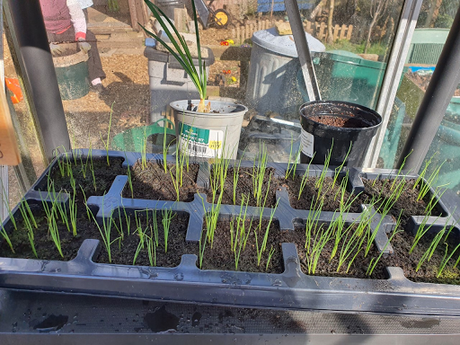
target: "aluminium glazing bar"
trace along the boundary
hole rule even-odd
[[[380,128],[376,135],[373,139],[367,153],[363,166],[368,167],[375,168],[378,160],[380,151],[384,140],[393,106],[406,59],[408,53],[411,40],[413,35],[423,0],[405,0],[396,32],[389,59],[385,73],[377,105],[376,111],[382,116],[383,120]]]

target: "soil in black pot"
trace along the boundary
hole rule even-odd
[[[296,176],[293,178],[283,179],[282,185],[286,187],[288,193],[291,206],[295,209],[300,209],[307,210],[312,209],[312,202],[318,198],[318,193],[319,189],[316,185],[318,178],[314,177],[308,178],[300,197],[298,197],[302,181],[302,176]],[[333,178],[326,177],[322,184],[322,186],[319,198],[323,198],[324,202],[322,210],[325,211],[335,211],[340,209],[341,201],[341,187],[340,189],[341,179],[339,179],[333,184]],[[361,212],[361,205],[357,199],[351,206],[349,212]],[[355,197],[351,193],[345,192],[344,196],[345,200],[351,200]]]
[[[266,229],[269,221],[263,220],[261,226],[261,230],[258,229],[259,224],[259,220],[254,220],[250,228],[250,221],[246,220],[246,227],[250,232],[247,238],[246,246],[242,250],[238,262],[238,269],[235,268],[235,254],[232,250],[231,244],[230,221],[228,220],[217,221],[217,225],[212,246],[207,242],[204,252],[202,267],[203,270],[224,270],[252,272],[278,273],[282,273],[284,270],[280,240],[280,234],[279,225],[275,222],[271,222],[265,251],[263,254],[259,265],[258,266],[257,247],[254,232],[257,231],[257,242],[260,249],[261,247]],[[206,231],[206,227],[203,230],[203,243],[205,241]],[[235,251],[239,251],[239,245]],[[271,258],[269,254],[272,250]]]
[[[162,211],[156,211],[156,221],[158,232],[158,245],[155,245],[154,224],[155,220],[153,211],[147,211],[143,210],[138,212],[136,217],[129,215],[130,230],[128,235],[126,219],[123,214],[119,217],[115,216],[115,224],[118,224],[112,232],[113,239],[120,237],[119,232],[115,230],[119,228],[124,228],[124,235],[123,239],[120,238],[111,245],[111,263],[116,264],[167,267],[174,267],[179,265],[181,260],[182,254],[192,253],[194,248],[190,249],[185,240],[189,216],[188,214],[183,212],[166,214]],[[102,263],[110,263],[107,248],[102,245],[102,249],[96,261]],[[163,220],[170,219],[167,244],[167,249],[165,246],[165,234]],[[148,245],[151,245],[150,250],[152,263],[150,260]],[[144,241],[142,246],[141,235],[142,231]]]
[[[128,182],[122,194],[126,198],[135,198],[157,200],[165,200],[174,201],[178,199],[174,183],[176,179],[176,171],[175,164],[168,164],[166,174],[164,168],[163,163],[155,161],[148,161],[144,167],[139,160],[131,169],[132,189],[133,193],[131,193],[131,189]],[[197,190],[196,180],[199,168],[199,164],[190,164],[188,171],[184,164],[182,175],[182,184],[179,188],[179,201],[192,201]]]
[[[257,173],[257,169],[242,167],[238,169],[232,167],[227,170],[227,175],[224,186],[224,190],[222,198],[222,204],[241,205],[243,196],[244,194],[245,198],[244,205],[247,201],[247,197],[249,197],[248,206],[263,206],[265,201],[265,207],[274,207],[276,204],[276,191],[278,188],[278,181],[274,177],[274,168],[268,168],[266,169],[259,195],[261,196],[258,197],[253,184],[254,182],[253,176]],[[235,193],[235,199],[233,194],[234,190],[234,173],[238,173],[237,187]],[[212,190],[210,187],[206,192],[208,202],[212,202]],[[211,180],[214,175],[214,170],[211,170]],[[220,194],[217,193],[216,200]],[[259,199],[259,204],[256,200]]]

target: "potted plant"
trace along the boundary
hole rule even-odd
[[[420,315],[460,315],[460,288],[456,285],[459,277],[458,200],[440,188],[433,188],[438,173],[428,174],[427,166],[419,176],[392,170],[370,170],[294,163],[299,153],[292,152],[290,164],[268,164],[266,150],[262,149],[255,161],[231,161],[223,157],[210,162],[199,159],[189,160],[188,156],[179,152],[174,156],[92,150],[63,154],[55,160],[10,214],[1,227],[0,264],[0,284],[2,288],[31,289],[110,296],[254,307],[290,308]]]
[[[247,110],[245,106],[231,102],[217,101],[206,101],[207,80],[205,59],[203,59],[196,9],[194,1],[191,2],[195,27],[196,53],[193,53],[195,49],[190,47],[188,42],[182,36],[171,21],[160,8],[148,0],[144,0],[170,42],[169,44],[161,37],[143,27],[146,33],[152,37],[160,44],[174,57],[191,79],[200,96],[200,100],[180,100],[170,103],[170,107],[173,109],[176,126],[176,131],[181,149],[187,151],[189,155],[210,158],[223,155],[232,158],[236,158],[243,117]],[[198,66],[195,65],[194,54],[198,59]]]

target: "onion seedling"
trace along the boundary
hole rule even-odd
[[[292,174],[292,178],[296,177],[295,176],[296,170],[300,157],[301,149],[301,145],[298,150],[294,155],[293,149],[294,139],[292,135],[291,136],[290,152],[289,154],[288,163],[286,168],[285,177],[286,181]]]
[[[169,52],[180,64],[192,81],[198,91],[200,98],[200,102],[197,111],[200,112],[210,111],[206,107],[204,101],[206,98],[206,89],[207,81],[205,61],[202,59],[200,39],[197,16],[197,13],[194,1],[191,2],[195,27],[195,32],[198,60],[198,65],[199,69],[195,68],[195,63],[186,41],[178,31],[171,20],[168,17],[159,7],[148,0],[144,0],[153,15],[158,22],[169,39],[173,47],[172,47],[159,37],[141,25],[141,26],[148,35],[156,39],[156,41],[164,46]]]
[[[302,194],[305,187],[308,179],[309,177],[309,170],[315,155],[316,155],[316,152],[314,152],[313,156],[309,163],[308,162],[307,168],[303,176],[302,177],[299,189],[298,200],[300,199],[301,195]]]
[[[164,233],[164,238],[165,254],[167,251],[168,239],[171,222],[175,215],[172,210],[173,209],[166,209],[162,210],[162,222]]]
[[[267,166],[267,150],[264,143],[259,149],[259,154],[255,157],[254,161],[253,172],[252,177],[253,191],[253,195],[256,201],[256,206],[261,206],[260,201],[261,203],[262,197],[262,189],[264,181],[265,174]],[[255,162],[257,158],[257,165]]]
[[[236,221],[233,217],[230,223],[230,236],[231,240],[230,243],[232,252],[233,250],[235,261],[235,270],[238,270],[238,265],[241,252],[245,249],[247,241],[251,232],[251,229],[253,220],[252,217],[250,222],[249,227],[246,228],[247,212],[249,197],[243,194],[241,204],[239,215],[236,217]]]
[[[89,206],[85,203],[88,213],[92,218],[96,225],[102,238],[104,246],[105,246],[108,256],[109,263],[112,263],[111,248],[112,243],[113,243],[119,239],[119,237],[111,241],[111,230],[113,223],[113,217],[102,217],[102,227],[97,221],[93,213],[89,210]],[[101,206],[102,212],[104,209],[104,198],[102,198],[102,202]]]
[[[255,241],[256,243],[257,257],[257,266],[260,266],[260,264],[262,257],[263,253],[265,252],[268,239],[269,232],[273,219],[275,213],[278,206],[278,204],[279,200],[278,200],[275,206],[271,210],[270,217],[264,235],[262,242],[260,247],[259,247],[257,234],[258,230],[254,230]],[[259,222],[259,228],[261,228],[261,219]]]
[[[421,257],[416,267],[416,273],[420,269],[425,261],[430,261],[436,249],[443,238],[443,237],[446,232],[447,227],[448,225],[448,221],[447,221],[443,228],[436,235],[431,242],[428,248],[425,252]],[[455,227],[453,226],[452,225],[449,231],[449,232]]]
[[[0,234],[7,243],[10,248],[13,254],[14,252],[15,254],[14,248],[7,232],[3,225],[4,224],[0,222],[1,229],[0,230]]]
[[[371,276],[376,266],[380,260],[385,250],[390,243],[396,235],[404,231],[402,230],[396,230],[398,231],[394,231],[393,233],[386,243],[383,249],[377,258],[372,258],[369,264],[368,268],[366,272],[366,275]],[[400,220],[399,218],[395,229],[397,229],[399,226]]]
[[[110,166],[109,154],[110,142],[110,135],[112,120],[113,110],[113,106],[115,102],[113,102],[111,106],[111,110],[110,111],[108,129],[107,138],[106,142],[102,137],[102,136],[101,132],[100,135],[101,141],[102,141],[106,151],[107,165]]]

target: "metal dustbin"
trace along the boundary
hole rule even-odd
[[[295,81],[297,73],[300,69],[300,65],[296,48],[292,35],[279,36],[275,27],[270,29],[258,31],[254,33],[252,39],[253,45],[252,49],[246,95],[246,103],[248,107],[256,109],[261,114],[268,112],[274,112],[278,113],[287,119],[292,118],[298,120],[299,117],[298,110],[303,101],[301,93],[297,88]],[[312,52],[320,52],[325,50],[325,46],[318,40],[306,33],[309,46]]]
[[[150,122],[153,123],[163,118],[167,113],[167,106],[173,101],[192,99],[199,99],[199,94],[191,79],[185,72],[180,63],[169,53],[155,49],[155,40],[148,38],[146,41],[146,47],[143,54],[148,58],[149,81],[150,89]],[[207,57],[203,59],[206,65],[206,74],[209,75],[209,66],[213,64],[215,60],[211,49],[207,48],[208,53]],[[194,59],[194,65],[199,69],[198,59]]]

